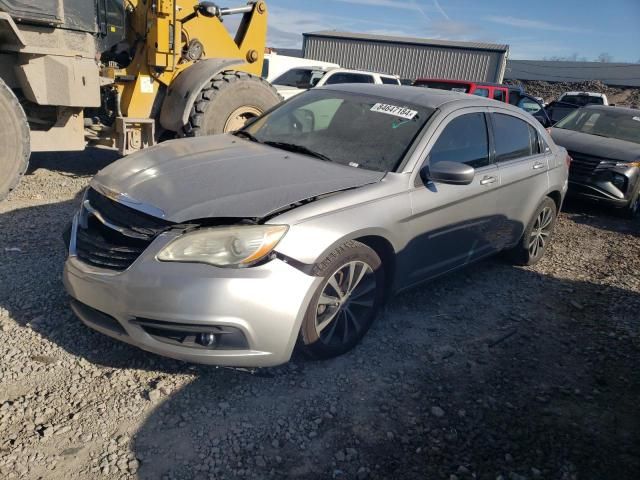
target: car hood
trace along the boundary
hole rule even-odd
[[[310,156],[292,153],[229,135],[221,135],[170,141],[134,154],[112,164],[98,173],[91,184],[100,191],[132,207],[178,223],[207,218],[262,218],[298,202],[319,196],[378,182],[384,177],[384,173],[358,169],[316,159]]]
[[[625,162],[638,161],[639,155],[640,145],[632,142],[616,139],[603,137],[570,130],[555,128],[551,128],[551,135],[555,143],[571,151],[601,158],[615,160]]]

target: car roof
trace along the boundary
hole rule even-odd
[[[328,70],[328,73],[352,73],[372,75],[378,75],[387,77],[392,78],[400,78],[396,75],[388,74],[372,71],[358,70],[339,67],[333,67]]]
[[[324,90],[330,90],[381,97],[400,102],[407,102],[428,108],[437,109],[446,104],[457,103],[459,107],[470,106],[481,106],[510,109],[520,113],[520,109],[504,103],[489,99],[464,93],[420,87],[393,85],[355,84],[339,84],[335,85],[319,87]]]
[[[429,78],[425,77],[423,78],[419,78],[415,80],[416,83],[421,82],[437,82],[454,84],[482,86],[504,88],[512,88],[512,86],[504,84],[489,82],[472,81],[453,79]]]

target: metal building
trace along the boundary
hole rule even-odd
[[[464,42],[362,34],[332,31],[304,33],[303,52],[305,58],[336,63],[345,68],[365,70],[398,75],[403,79],[414,79],[422,77],[469,80],[502,83],[505,70],[509,46],[483,43]]]

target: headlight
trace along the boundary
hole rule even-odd
[[[188,233],[174,240],[163,249],[157,256],[158,260],[168,262],[203,263],[221,267],[235,266],[240,267],[246,267],[262,259],[272,251],[288,230],[288,226],[266,225],[258,226],[240,226],[213,228],[204,229]]]
[[[616,163],[616,167],[630,168],[635,167],[640,167],[640,161],[638,162],[630,162],[626,163],[622,162]]]

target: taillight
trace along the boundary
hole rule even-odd
[[[567,165],[567,168],[570,168],[570,166],[573,160],[571,156],[568,153],[565,160]]]

